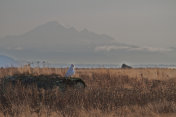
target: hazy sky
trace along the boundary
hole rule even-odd
[[[62,24],[68,27],[73,26],[79,30],[86,28],[97,33],[104,33],[113,37],[119,41],[129,44],[142,45],[156,47],[161,47],[165,48],[170,47],[174,47],[176,44],[176,0],[0,0],[0,37],[13,34],[20,34],[28,31],[41,24],[45,23],[49,21],[57,21]]]

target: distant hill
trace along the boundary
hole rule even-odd
[[[7,57],[9,56],[0,55],[0,67],[5,67],[16,66],[17,64],[17,60],[16,62],[13,58]]]
[[[53,21],[54,22],[49,22],[45,24],[40,25],[30,31],[20,35],[5,36],[7,37],[1,39],[0,47],[0,51],[4,52],[2,53],[7,53],[14,56],[18,58],[29,59],[40,59],[40,58],[44,59],[48,58],[51,61],[59,61],[64,62],[67,60],[71,60],[68,58],[71,58],[76,61],[80,58],[84,61],[87,59],[91,58],[90,62],[91,61],[94,60],[94,57],[98,58],[96,57],[100,56],[96,53],[95,54],[96,47],[114,43],[115,41],[113,38],[107,35],[103,34],[97,34],[86,29],[79,31],[73,27],[68,28],[58,23]]]
[[[146,63],[157,62],[161,63],[164,61],[175,62],[176,56],[175,51],[172,47],[168,49],[162,48],[142,47],[137,45],[132,45],[121,43],[109,36],[104,34],[98,34],[88,30],[89,29],[84,29],[80,31],[73,27],[68,28],[56,22],[49,22],[38,26],[30,31],[23,34],[14,36],[14,35],[5,37],[0,39],[0,53],[6,53],[15,57],[19,59],[28,60],[42,60],[40,59],[61,63],[118,63],[123,61],[142,63],[145,61]]]
[[[87,50],[89,48],[100,45],[109,43],[114,40],[112,37],[105,35],[100,35],[93,32],[89,31],[86,29],[85,29],[81,31],[76,30],[74,27],[67,28],[62,25],[57,23],[58,22],[48,22],[48,23],[41,25],[26,33],[18,36],[8,36],[0,40],[3,41],[0,43],[1,47],[7,48],[7,46],[8,45],[9,46],[8,48],[11,49],[19,50],[26,49],[42,49],[46,51],[52,50],[52,51],[57,49],[57,51],[70,51],[74,50],[79,51],[81,47],[83,50],[84,48]]]

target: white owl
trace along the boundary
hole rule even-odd
[[[70,67],[68,70],[65,75],[65,77],[70,77],[75,74],[74,65],[72,63]]]

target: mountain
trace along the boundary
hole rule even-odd
[[[16,66],[17,65],[17,61],[16,61],[12,58],[7,56],[1,55],[0,56],[0,67],[7,67]]]
[[[48,23],[38,26],[30,31],[20,35],[14,36],[8,36],[4,38],[1,39],[0,48],[0,52],[7,53],[14,56],[18,58],[29,59],[34,58],[32,59],[48,58],[52,58],[52,60],[56,59],[57,60],[65,60],[71,57],[73,58],[78,57],[85,57],[96,56],[94,52],[96,47],[99,46],[112,43],[115,41],[113,38],[107,35],[103,34],[97,34],[88,30],[89,29],[84,29],[81,31],[79,31],[73,27],[67,28],[62,25],[57,23],[58,22],[48,22]]]
[[[142,63],[147,62],[145,63],[157,62],[161,63],[166,62],[175,62],[176,58],[176,54],[173,48],[165,48],[147,47],[143,47],[136,45],[132,45],[121,43],[109,36],[104,34],[98,34],[88,30],[89,29],[84,29],[80,31],[73,27],[68,28],[58,23],[53,21],[54,22],[49,22],[38,26],[30,31],[20,35],[13,36],[9,36],[0,39],[0,52],[8,54],[13,56],[19,59],[28,60],[46,60],[55,62],[60,63],[117,63],[125,61],[136,63]]]
[[[3,39],[1,39],[2,41],[0,45],[5,48],[7,48],[6,46],[8,45],[10,49],[19,49],[17,50],[24,49],[31,49],[35,48],[36,49],[38,48],[43,49],[48,52],[48,48],[52,50],[52,51],[56,49],[59,50],[65,50],[63,51],[70,50],[76,49],[78,52],[81,46],[87,49],[87,47],[91,45],[91,47],[97,45],[99,45],[109,43],[109,42],[114,40],[114,39],[106,35],[99,35],[95,33],[91,32],[86,29],[85,29],[81,31],[80,32],[73,27],[69,28],[65,28],[64,26],[59,24],[56,22],[48,22],[48,23],[41,25],[30,31],[24,34],[17,36],[9,36]]]

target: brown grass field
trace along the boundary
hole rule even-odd
[[[39,91],[36,86],[26,87],[20,84],[14,87],[10,85],[4,90],[1,86],[0,88],[0,117],[176,117],[176,69],[161,69],[157,68],[147,69],[142,68],[140,69],[110,69],[100,68],[98,69],[76,69],[75,77],[79,77],[85,82],[87,86],[84,91],[74,90],[70,89],[65,92],[64,93],[56,89],[48,90],[40,89]],[[0,68],[0,79],[1,79],[7,76],[11,76],[14,74],[19,74],[26,73],[38,75],[43,74],[43,75],[56,74],[63,76],[67,69],[55,68],[31,68],[26,66],[21,68]]]

